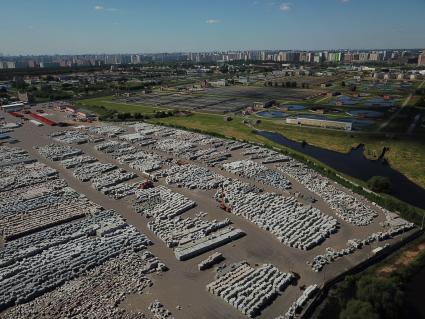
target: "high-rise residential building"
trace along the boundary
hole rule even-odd
[[[141,56],[139,55],[132,55],[131,58],[131,63],[134,64],[140,64],[141,62]]]
[[[419,55],[418,60],[418,66],[425,66],[425,50]]]

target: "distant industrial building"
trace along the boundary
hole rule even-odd
[[[272,106],[277,102],[274,100],[270,100],[268,101],[258,102],[254,102],[253,105],[254,109],[265,108],[267,108]]]
[[[24,104],[22,103],[11,103],[13,104],[2,105],[1,108],[3,111],[8,112],[16,112],[20,111],[24,109]]]
[[[220,87],[227,86],[228,84],[227,80],[223,79],[219,79],[221,80],[212,81],[208,82],[209,86],[214,87]]]
[[[324,128],[341,129],[349,131],[353,130],[352,129],[352,123],[343,121],[324,119],[317,118],[301,117],[296,117],[294,118],[287,118],[286,121],[287,124],[291,124],[302,125],[320,127]]]

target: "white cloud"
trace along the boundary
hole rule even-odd
[[[220,24],[222,21],[218,19],[209,19],[205,21],[207,22],[205,23],[210,24]]]
[[[280,10],[286,12],[290,11],[292,8],[292,4],[290,3],[282,3],[279,7]]]
[[[115,8],[107,8],[101,5],[96,5],[95,7],[94,5],[94,10],[97,11],[103,11],[112,12],[119,11]]]

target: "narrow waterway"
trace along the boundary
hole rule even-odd
[[[425,209],[425,189],[407,179],[404,175],[390,167],[384,159],[374,161],[366,159],[363,154],[364,149],[363,145],[347,154],[332,151],[309,145],[304,145],[301,143],[290,140],[277,133],[262,131],[258,131],[257,134],[274,142],[285,146],[314,158],[340,172],[358,179],[365,181],[369,180],[372,176],[384,176],[390,179],[392,188],[390,193],[401,200],[421,208]]]

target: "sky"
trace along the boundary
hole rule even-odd
[[[303,50],[342,49],[425,48],[425,0],[286,0],[282,1],[264,0],[55,0],[0,0],[0,55],[34,54],[144,53],[265,49],[286,49]]]

